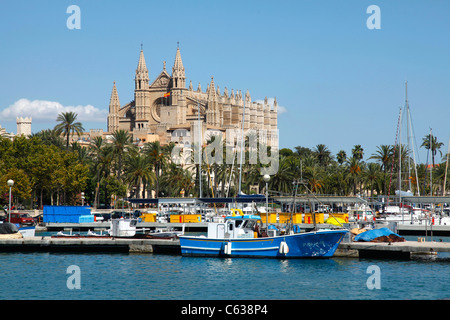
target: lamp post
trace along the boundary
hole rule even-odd
[[[270,180],[270,176],[267,174],[266,173],[263,177],[264,182],[265,180],[266,186],[266,228],[268,229],[268,197],[268,183]]]
[[[14,181],[11,179],[10,178],[7,182],[7,184],[9,187],[9,203],[8,218],[8,222],[10,222],[11,212],[11,191],[13,184],[14,186]]]

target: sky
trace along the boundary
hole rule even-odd
[[[400,0],[393,1],[367,0],[330,1],[320,0],[229,0],[115,1],[49,0],[45,1],[1,0],[0,5],[0,126],[16,133],[16,116],[32,116],[32,132],[55,127],[58,112],[76,111],[85,129],[105,128],[112,86],[115,81],[122,106],[134,99],[134,78],[142,43],[151,82],[162,72],[163,61],[167,61],[167,70],[171,72],[178,42],[186,72],[187,86],[191,80],[195,90],[200,82],[204,91],[212,76],[221,89],[249,91],[253,101],[276,98],[280,108],[278,119],[280,148],[313,147],[323,143],[335,154],[342,149],[350,154],[354,145],[362,145],[366,161],[376,150],[378,145],[395,143],[400,107],[405,108],[405,82],[408,81],[408,96],[417,148],[430,130],[444,145],[440,150],[446,154],[450,135],[450,1]],[[69,28],[73,23],[74,11],[67,9],[74,4],[80,9],[79,29]],[[418,161],[426,163],[426,149],[418,148]],[[379,7],[379,15],[366,11],[371,4]],[[406,143],[406,123],[403,123],[402,143]],[[379,22],[380,29],[367,28],[370,24]]]

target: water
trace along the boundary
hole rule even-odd
[[[336,258],[324,260],[293,260],[209,258],[182,257],[177,255],[131,254],[73,254],[39,253],[0,253],[0,299],[25,300],[29,299],[60,300],[96,299],[195,300],[207,300],[304,299],[361,299],[365,300],[396,299],[421,299],[430,300],[450,298],[450,271],[450,259],[445,256],[433,261],[402,261]],[[80,289],[69,289],[67,283],[72,274],[67,272],[67,268],[72,265],[78,266],[80,271]],[[367,282],[372,273],[367,273],[367,268],[374,265],[379,267],[380,289],[368,289]]]

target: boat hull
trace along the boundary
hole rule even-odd
[[[200,256],[223,257],[250,257],[273,258],[327,258],[332,257],[342,239],[347,232],[346,230],[331,230],[327,231],[321,231],[311,232],[282,236],[259,238],[227,239],[215,239],[200,237],[180,236],[181,252],[183,256]]]
[[[20,227],[18,231],[21,233],[24,238],[30,237],[34,237],[35,235],[35,226],[22,226],[24,227]]]

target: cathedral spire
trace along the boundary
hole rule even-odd
[[[175,88],[185,88],[185,71],[181,57],[181,55],[179,47],[177,47],[177,50],[172,72],[173,83]]]
[[[119,106],[120,108],[120,103],[117,90],[115,80],[113,83],[113,87],[110,100],[110,111],[112,106]]]
[[[119,121],[119,117],[120,103],[116,86],[115,81],[114,82],[110,100],[109,109],[109,113],[107,121],[108,123],[108,131],[111,132],[118,130]]]
[[[149,80],[148,69],[147,69],[143,51],[141,47],[140,55],[137,68],[136,70],[135,83],[135,89],[138,90],[144,89],[148,89],[149,84]]]
[[[173,69],[173,74],[177,72],[181,72],[184,77],[184,68],[183,64],[179,47],[178,46],[175,59]]]
[[[146,66],[145,58],[144,57],[143,49],[141,47],[140,55],[138,63],[138,67],[137,68],[136,73],[141,72],[148,72],[148,70]]]
[[[214,82],[214,78],[212,75],[211,80],[211,81],[209,85],[208,92],[208,99],[215,99],[216,97],[216,91]]]

